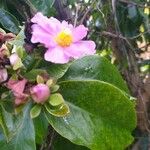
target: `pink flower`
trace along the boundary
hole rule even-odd
[[[30,20],[34,23],[32,26],[32,35],[31,42],[34,43],[38,43],[38,42],[44,45],[47,49],[47,50],[44,56],[46,60],[55,63],[61,63],[59,64],[67,63],[71,58],[77,59],[86,55],[90,55],[95,53],[95,43],[92,41],[82,40],[87,34],[88,29],[82,25],[76,26],[78,27],[72,27],[74,26],[65,21],[60,22],[60,21],[55,18],[51,17],[52,18],[48,18],[44,16],[40,13],[38,13]]]
[[[13,93],[15,97],[15,104],[18,105],[25,103],[27,99],[28,95],[24,93],[25,86],[27,82],[27,81],[28,80],[24,79],[19,81],[13,80],[9,80],[7,84],[7,87],[12,90]]]
[[[0,83],[6,81],[8,77],[8,74],[6,69],[0,69]]]
[[[36,103],[43,103],[48,99],[50,95],[50,91],[48,86],[44,84],[39,84],[37,85],[30,89],[32,90],[30,90],[31,96]]]

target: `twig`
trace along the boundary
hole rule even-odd
[[[87,10],[84,14],[79,24],[83,24],[84,21],[89,12],[91,11],[93,6],[97,0],[94,0]]]
[[[127,4],[131,4],[139,7],[146,8],[150,8],[150,6],[147,6],[142,4],[138,4],[138,3],[126,0],[119,0],[119,1]]]
[[[147,31],[146,31],[135,36],[131,37],[125,37],[120,34],[118,35],[110,32],[104,31],[101,33],[99,34],[110,37],[123,39],[126,40],[128,39],[131,40],[135,39],[145,34],[150,32],[149,30]]]
[[[123,35],[117,35],[113,33],[105,31],[104,31],[100,34],[103,36],[115,38],[125,39],[124,40],[126,39],[126,37],[121,36]]]
[[[49,146],[48,144],[48,149],[46,150],[50,150],[52,145],[55,134],[55,130],[53,128],[52,131],[50,141]]]
[[[107,26],[106,20],[105,19],[105,15],[102,11],[99,6],[100,2],[100,0],[96,6],[98,10],[102,15],[102,17],[106,26]]]
[[[150,43],[147,43],[147,44],[139,48],[139,49],[148,48],[146,47],[150,46]]]
[[[146,31],[141,33],[135,36],[129,38],[131,39],[135,39],[141,36],[150,32],[150,30],[148,30]]]
[[[76,9],[74,22],[74,28],[77,24],[78,15],[79,9],[79,4],[77,4]]]
[[[145,103],[140,89],[138,89],[138,93],[140,97],[144,110],[143,111],[145,112],[143,112],[145,116],[146,120],[148,124],[148,125],[146,124],[144,124],[146,129],[147,129],[147,132],[150,133],[150,130],[148,126],[149,124],[150,126],[150,121],[148,115],[146,105]]]

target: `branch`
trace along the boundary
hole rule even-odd
[[[48,150],[50,150],[55,136],[55,131],[56,130],[52,129],[51,138],[50,137],[50,142],[48,146]]]
[[[94,0],[87,10],[86,11],[83,16],[82,19],[81,19],[79,24],[83,24],[84,21],[89,13],[93,8],[94,5],[97,0]]]
[[[124,37],[121,35],[117,35],[113,33],[105,31],[104,31],[100,34],[103,36],[114,38],[118,38],[126,40],[126,37]]]
[[[102,36],[110,37],[114,38],[118,38],[126,40],[128,39],[133,40],[141,36],[150,32],[149,30],[147,31],[146,31],[135,36],[131,37],[125,37],[120,34],[115,34],[110,32],[104,31],[100,33]]]

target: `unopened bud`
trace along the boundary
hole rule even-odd
[[[16,70],[22,67],[23,65],[21,59],[19,57],[16,53],[14,53],[9,57],[10,63],[13,67],[14,70]]]
[[[50,90],[48,86],[44,84],[39,84],[37,85],[32,88],[31,89],[30,91],[32,99],[37,103],[42,103],[42,104],[49,98],[50,94]]]
[[[17,62],[19,58],[17,54],[15,53],[11,55],[9,59],[10,59],[10,61],[11,65],[15,65]]]

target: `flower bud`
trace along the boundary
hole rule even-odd
[[[5,69],[0,69],[0,83],[7,80],[8,76],[7,70]]]
[[[16,70],[22,67],[23,65],[21,60],[18,55],[19,54],[14,53],[9,57],[10,63],[13,67],[13,70]]]
[[[43,103],[49,98],[50,94],[50,90],[48,86],[44,84],[39,84],[37,85],[33,87],[32,87],[30,91],[32,99],[37,103]]]
[[[18,55],[15,53],[11,55],[9,59],[10,59],[10,62],[12,66],[16,64],[19,59]]]

